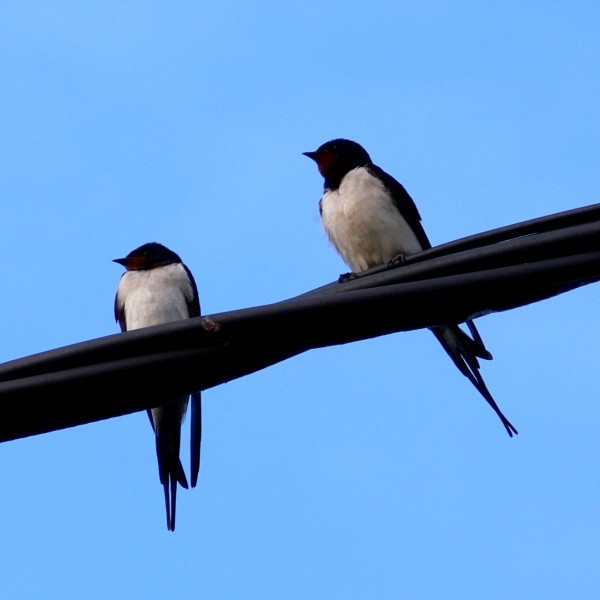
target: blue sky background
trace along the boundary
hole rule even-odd
[[[217,3],[62,3],[6,2],[0,15],[0,151],[2,361],[117,332],[111,307],[122,268],[111,261],[147,241],[160,241],[179,253],[196,276],[204,314],[275,302],[330,282],[346,269],[321,230],[317,207],[323,183],[313,163],[301,154],[336,136],[362,142],[376,162],[401,180],[415,199],[433,244],[535,217],[598,202],[600,185],[600,5],[596,2],[353,2],[249,3],[221,1]],[[493,412],[454,367],[429,331],[417,331],[311,352],[204,393],[204,434],[199,487],[179,493],[176,533],[167,532],[152,435],[146,416],[139,414],[0,445],[0,565],[3,595],[12,598],[377,598],[597,598],[600,594],[600,462],[598,458],[598,304],[600,287],[595,284],[535,305],[479,319],[478,326],[495,359],[482,367],[488,386],[521,435],[511,441]]]

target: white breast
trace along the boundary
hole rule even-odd
[[[325,192],[321,204],[323,225],[329,238],[349,267],[355,272],[388,262],[400,253],[409,254],[420,251],[422,248],[411,228],[393,203],[388,192],[380,180],[361,167],[349,172],[343,179],[338,190]]]
[[[181,264],[175,264],[151,270],[129,271],[122,276],[118,291],[118,305],[124,307],[127,329],[130,330],[188,318],[189,314],[187,303],[193,296],[193,291],[185,270]]]

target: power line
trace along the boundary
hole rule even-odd
[[[0,441],[6,441],[127,414],[164,403],[165,397],[206,389],[267,367],[314,348],[349,343],[378,336],[437,325],[457,323],[489,313],[508,310],[542,300],[600,280],[600,203],[497,229],[445,244],[409,257],[402,266],[373,268],[346,282],[329,284],[293,298],[272,304],[210,315],[103,337],[0,364]]]

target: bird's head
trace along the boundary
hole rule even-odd
[[[359,144],[350,140],[341,138],[328,141],[320,146],[316,151],[304,152],[303,154],[315,161],[318,167],[320,174],[325,178],[327,188],[327,182],[339,184],[342,178],[350,171],[356,168],[366,166],[372,162],[370,157],[366,150]]]
[[[129,271],[154,269],[154,268],[171,264],[176,264],[182,262],[179,256],[168,248],[159,243],[151,242],[143,245],[130,252],[126,257],[112,260],[123,266]]]

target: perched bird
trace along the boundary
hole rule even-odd
[[[356,142],[345,139],[334,139],[323,144],[315,151],[302,153],[315,161],[324,180],[324,192],[318,205],[324,228],[330,240],[341,256],[354,273],[393,261],[431,247],[430,242],[421,224],[421,218],[413,199],[397,180],[373,163],[367,151]],[[495,411],[511,437],[518,432],[502,413],[488,389],[480,373],[478,358],[489,360],[493,358],[485,347],[474,323],[470,319],[467,323],[473,338],[469,337],[458,325],[436,326],[430,328],[462,374],[466,376]]]
[[[127,269],[121,277],[114,303],[115,318],[120,325],[122,331],[126,331],[199,316],[200,312],[199,298],[196,284],[192,274],[177,254],[159,243],[147,243],[130,252],[126,257],[113,260]],[[147,410],[155,434],[156,448],[160,481],[164,489],[168,531],[175,531],[177,482],[187,490],[188,482],[179,457],[181,429],[189,401],[189,396],[174,398],[166,398],[163,406]],[[191,485],[195,488],[199,471],[201,434],[201,396],[199,391],[191,395]]]

